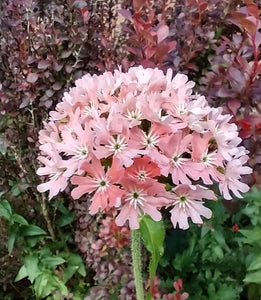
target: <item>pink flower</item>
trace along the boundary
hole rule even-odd
[[[63,101],[57,104],[56,109],[55,111],[50,112],[50,118],[52,121],[61,120],[67,117],[72,111],[72,106],[73,106],[72,102],[72,98],[70,94],[66,92],[64,94]]]
[[[199,162],[201,166],[200,167],[201,171],[198,174],[198,178],[202,179],[204,184],[213,184],[213,180],[219,182],[223,176],[218,170],[218,168],[223,167],[223,157],[218,153],[214,138],[211,132],[208,132],[204,134],[201,134],[194,132],[193,137],[191,142],[192,146],[192,157],[193,161]]]
[[[236,197],[241,198],[242,198],[241,194],[238,192],[242,192],[244,193],[248,191],[250,187],[246,184],[242,182],[240,182],[241,176],[241,175],[245,174],[249,174],[253,173],[251,168],[247,166],[243,166],[247,161],[248,160],[248,156],[241,156],[240,158],[236,159],[234,159],[228,162],[225,168],[220,170],[224,175],[219,184],[219,189],[225,199],[229,200],[232,199],[231,193],[229,190],[233,192]]]
[[[167,198],[170,200],[168,206],[173,207],[170,211],[171,215],[171,221],[175,229],[178,223],[180,229],[189,229],[188,218],[190,217],[193,223],[200,224],[204,224],[200,216],[203,216],[209,219],[212,215],[211,209],[204,207],[202,199],[216,200],[216,197],[213,191],[211,191],[199,185],[194,186],[190,185],[186,185],[182,184],[173,189],[170,193],[169,191]]]
[[[39,135],[39,140],[40,144],[52,143],[53,144],[58,143],[60,142],[59,129],[55,123],[51,121],[49,123],[43,122],[44,126],[44,129],[40,130]]]
[[[86,176],[78,176],[76,175],[71,178],[71,183],[79,186],[72,190],[71,194],[74,199],[79,199],[83,195],[87,193],[88,194],[95,192],[91,200],[91,204],[89,210],[92,215],[97,213],[99,210],[103,211],[110,207],[112,207],[119,204],[124,193],[117,184],[122,176],[125,169],[120,168],[119,161],[116,159],[113,160],[112,165],[107,171],[106,174],[99,160],[95,158],[93,158],[91,163],[83,163],[82,168],[86,173]]]
[[[150,157],[146,156],[142,157],[138,157],[134,158],[134,163],[130,167],[126,168],[125,172],[125,176],[129,177],[136,181],[140,183],[147,183],[154,184],[156,180],[152,178],[154,178],[160,176],[161,174],[159,167],[155,163],[151,161]]]
[[[113,157],[117,158],[125,167],[129,167],[133,162],[133,158],[139,154],[144,154],[147,152],[129,146],[129,128],[123,128],[122,134],[118,134],[110,133],[101,122],[101,126],[94,129],[96,133],[97,138],[96,139],[96,143],[94,152],[95,156],[99,159],[106,158],[113,155]]]
[[[147,184],[139,184],[136,180],[132,180],[125,178],[121,182],[125,192],[123,199],[123,204],[117,217],[115,221],[118,226],[122,226],[128,221],[131,229],[134,230],[139,228],[139,224],[138,220],[139,216],[146,214],[150,215],[153,220],[157,221],[161,220],[161,215],[158,209],[162,207],[166,203],[165,194],[165,185],[157,182],[153,185]]]
[[[48,176],[49,180],[37,186],[37,190],[40,192],[44,192],[49,190],[49,199],[51,199],[55,196],[60,192],[64,191],[68,184],[68,180],[71,174],[68,175],[68,170],[70,170],[70,161],[62,159],[62,158],[54,148],[52,144],[46,144],[41,147],[45,154],[49,154],[49,158],[43,156],[39,156],[38,159],[41,163],[45,165],[44,167],[40,167],[37,171],[37,175],[44,176]]]
[[[232,193],[239,197],[250,188],[240,180],[242,175],[251,173],[251,169],[244,165],[247,160],[247,152],[243,146],[239,146],[241,141],[236,125],[230,122],[231,116],[223,114],[222,108],[211,108],[204,97],[192,91],[194,84],[186,75],[177,74],[172,78],[173,72],[169,69],[165,76],[162,70],[139,67],[130,68],[126,74],[116,69],[114,73],[106,72],[100,76],[87,74],[75,82],[75,87],[66,92],[62,100],[50,114],[49,122],[44,123],[44,129],[40,131],[39,138],[41,154],[38,160],[44,165],[38,169],[37,174],[47,176],[44,183],[38,186],[40,192],[49,191],[49,199],[67,188],[70,177],[73,184],[78,185],[72,191],[73,198],[77,199],[86,193],[91,197],[90,213],[95,215],[99,210],[105,211],[113,207],[118,208],[117,224],[121,226],[128,221],[131,229],[138,229],[140,216],[147,214],[157,221],[161,219],[160,208],[171,207],[171,217],[174,227],[188,228],[188,217],[198,224],[202,224],[202,216],[207,218],[211,217],[211,211],[203,205],[202,199],[216,199],[213,192],[199,185],[190,185],[195,181],[201,180],[206,185],[217,183],[225,199],[231,199]],[[175,188],[166,193],[165,186],[170,177]]]
[[[189,134],[185,135],[180,131],[176,133],[161,139],[159,143],[160,148],[167,159],[166,163],[160,159],[158,162],[160,167],[162,175],[167,177],[170,173],[172,178],[173,183],[177,185],[181,182],[183,184],[191,184],[191,180],[187,177],[196,178],[198,177],[198,173],[202,167],[199,163],[192,161],[190,157],[190,144],[193,136]],[[153,157],[154,161],[157,161],[157,157]]]
[[[148,131],[148,133],[147,133],[139,128],[138,127],[134,127],[130,132],[131,132],[130,141],[129,143],[131,147],[139,149],[144,149],[148,150],[148,156],[149,154],[149,150],[150,150],[156,147],[161,139],[170,131],[170,127],[157,123],[153,123],[151,127]]]

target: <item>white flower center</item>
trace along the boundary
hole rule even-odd
[[[149,134],[144,133],[144,138],[145,140],[143,142],[144,145],[149,148],[155,147],[159,141],[160,137],[156,135],[151,132],[149,132]]]
[[[76,151],[76,155],[75,156],[77,160],[81,160],[86,158],[87,157],[89,153],[88,148],[85,144],[84,146],[79,146],[77,147],[75,153]]]
[[[201,160],[206,166],[210,166],[214,165],[217,159],[216,160],[215,154],[217,153],[203,153],[201,156]]]
[[[106,191],[106,190],[109,185],[109,180],[105,177],[106,178],[102,178],[97,180],[98,190],[103,192]]]
[[[190,208],[191,206],[191,201],[188,197],[188,195],[178,195],[177,197],[179,198],[174,201],[174,205],[178,205],[178,207],[183,209],[185,210],[186,208]]]
[[[175,154],[174,154],[170,161],[170,163],[176,167],[178,167],[182,165],[186,159],[181,157],[181,155]]]
[[[91,103],[87,106],[85,106],[84,111],[85,112],[83,112],[85,116],[91,116],[95,110],[95,108],[93,104],[94,103]]]
[[[114,152],[115,155],[119,153],[127,147],[127,143],[125,141],[125,137],[116,136],[118,137],[114,138],[113,138],[112,142],[108,145],[105,146],[110,149],[110,150]]]
[[[131,206],[134,206],[135,209],[140,206],[144,206],[143,202],[146,202],[145,195],[141,190],[135,189],[131,191],[130,190],[130,194],[129,192],[126,198],[126,201],[129,201]]]
[[[142,116],[142,114],[140,110],[136,108],[134,112],[134,110],[131,111],[127,110],[127,114],[125,116],[130,120],[140,120]]]

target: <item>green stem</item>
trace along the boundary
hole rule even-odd
[[[144,300],[144,293],[143,286],[142,273],[141,254],[140,232],[137,230],[131,230],[131,244],[132,258],[134,277],[135,281],[136,291],[137,300]]]

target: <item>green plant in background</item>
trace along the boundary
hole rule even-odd
[[[173,230],[167,231],[165,243],[165,253],[160,262],[160,266],[158,272],[161,276],[161,284],[162,288],[171,290],[173,281],[182,278],[186,289],[190,296],[189,299],[196,300],[216,300],[220,299],[229,300],[243,299],[256,300],[261,297],[261,199],[261,191],[254,187],[240,202],[236,201],[236,205],[241,204],[242,208],[238,209],[238,212],[232,215],[225,208],[221,203],[211,203],[211,208],[214,212],[214,217],[201,227],[193,226],[190,232],[186,233],[179,231],[174,232]]]
[[[246,273],[243,280],[247,289],[247,293],[248,299],[253,300],[261,298],[261,191],[254,187],[251,192],[245,195],[244,200],[244,206],[240,212],[241,217],[239,220],[239,228],[239,232],[242,234],[237,239],[240,249],[245,259],[244,261],[246,269]]]
[[[72,294],[73,290],[67,284],[69,280],[77,281],[81,282],[81,277],[86,277],[86,270],[81,257],[68,249],[67,243],[71,238],[71,233],[68,232],[62,233],[63,228],[67,225],[71,224],[73,220],[73,213],[67,210],[62,203],[57,204],[57,208],[62,214],[57,220],[57,228],[59,228],[60,240],[53,241],[46,231],[37,225],[31,224],[22,216],[13,212],[11,205],[7,200],[1,200],[0,205],[0,216],[7,221],[5,224],[8,230],[7,248],[10,255],[15,247],[15,244],[21,248],[21,259],[23,263],[14,281],[17,282],[26,278],[30,281],[36,299],[42,299],[48,296],[48,299],[61,299],[62,296],[67,296],[71,293],[75,299],[82,299],[83,295],[80,292],[80,288],[77,289],[76,294]]]

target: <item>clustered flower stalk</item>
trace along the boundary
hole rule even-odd
[[[240,192],[247,192],[250,188],[240,180],[242,175],[251,173],[251,169],[245,165],[248,159],[247,150],[242,146],[236,125],[230,122],[231,116],[223,113],[222,108],[213,108],[208,105],[205,97],[193,92],[194,82],[188,80],[187,75],[179,74],[173,75],[170,68],[165,75],[161,70],[138,67],[133,67],[126,73],[117,70],[113,73],[107,72],[100,76],[87,74],[76,81],[76,86],[65,93],[61,102],[57,104],[55,111],[51,111],[49,121],[44,123],[44,129],[40,131],[39,139],[41,154],[38,159],[44,165],[38,169],[37,174],[45,176],[45,181],[37,187],[40,192],[48,191],[50,199],[66,189],[70,183],[75,186],[71,191],[72,199],[85,198],[90,203],[89,211],[91,215],[116,209],[117,213],[115,221],[118,226],[128,224],[131,230],[137,230],[139,226],[139,218],[146,213],[155,221],[159,221],[163,218],[160,211],[163,207],[170,211],[170,220],[175,228],[189,229],[188,219],[197,224],[203,224],[202,216],[209,219],[212,214],[211,210],[203,205],[205,200],[216,200],[217,198],[211,187],[216,184],[224,198],[228,200],[234,196],[241,197]]]

